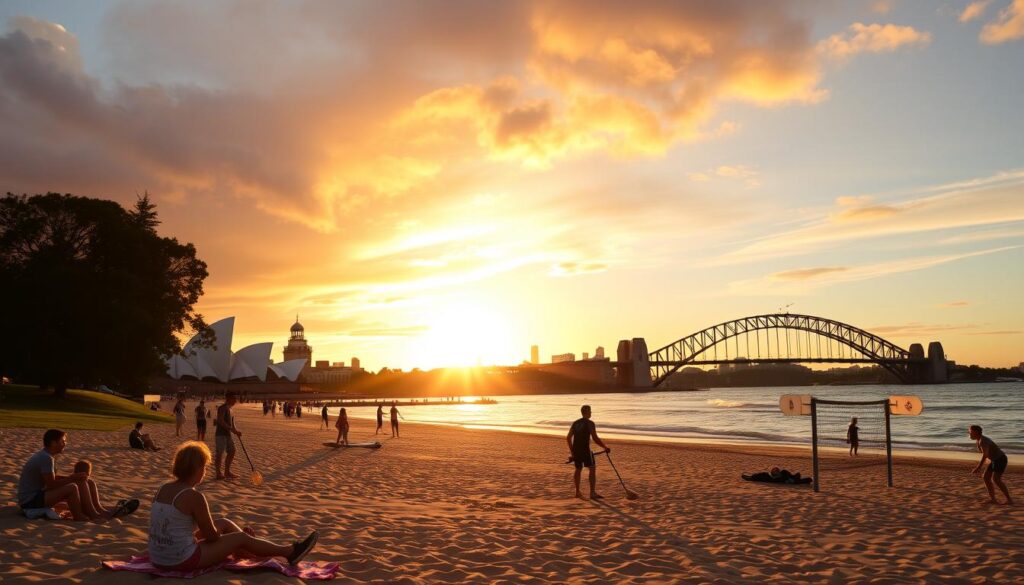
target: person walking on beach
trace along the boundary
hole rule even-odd
[[[595,500],[604,499],[596,491],[596,462],[589,443],[591,438],[607,452],[611,450],[597,435],[595,423],[591,419],[592,412],[590,405],[582,405],[581,410],[582,417],[572,424],[566,437],[572,461],[575,467],[574,475],[575,497],[582,499],[583,495],[580,489],[582,467],[587,467],[589,475],[590,499]]]
[[[256,557],[282,557],[291,565],[296,565],[315,547],[319,533],[314,529],[305,539],[288,544],[280,544],[255,537],[251,529],[243,529],[231,520],[224,518],[213,519],[207,499],[196,487],[204,480],[206,467],[210,461],[210,452],[205,443],[190,441],[180,445],[174,457],[172,467],[173,481],[160,487],[153,500],[149,527],[148,550],[150,561],[158,568],[189,573],[218,563],[236,552],[244,552]]]
[[[855,456],[858,454],[859,442],[859,430],[857,417],[852,417],[851,421],[848,427],[847,437],[846,442],[850,445],[849,452],[849,456]]]
[[[325,403],[321,410],[321,417],[322,421],[321,425],[321,429],[325,430],[329,429],[329,417],[328,408]]]
[[[207,416],[208,412],[205,406],[205,400],[201,399],[195,410],[197,433],[197,441],[204,441],[207,428]]]
[[[216,452],[215,457],[216,480],[233,479],[238,477],[231,473],[231,465],[235,456],[236,449],[233,441],[232,434],[241,437],[241,432],[234,427],[234,419],[231,409],[237,401],[237,394],[229,391],[225,396],[225,403],[218,407],[217,412],[215,439]],[[223,475],[221,464],[225,454]]]
[[[399,418],[400,414],[397,408],[397,401],[393,401],[393,403],[390,409],[390,419],[393,439],[400,437],[399,432]]]
[[[982,435],[982,426],[972,424],[969,428],[969,436],[976,441],[978,450],[982,453],[981,460],[971,473],[978,474],[987,458],[990,462],[983,476],[992,503],[998,503],[995,496],[994,485],[998,487],[1006,497],[1008,505],[1012,505],[1013,501],[1005,484],[1002,480],[1002,476],[1008,466],[1008,456],[994,442],[991,438]]]
[[[348,445],[349,420],[348,422],[346,409],[344,407],[340,409],[338,418],[335,425],[338,430],[338,436],[335,443],[341,445],[341,444]]]
[[[176,422],[176,437],[181,437],[181,429],[186,421],[184,400],[182,395],[179,395],[173,409]]]
[[[376,436],[381,430],[383,425],[383,408],[382,404],[378,404],[378,407],[376,413],[376,417],[377,425],[375,433]]]

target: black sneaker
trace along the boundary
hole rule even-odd
[[[293,551],[287,558],[288,563],[291,565],[296,565],[314,548],[318,538],[318,532],[314,529],[304,540],[293,543]]]

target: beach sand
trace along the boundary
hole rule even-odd
[[[249,467],[240,449],[234,470],[241,478],[230,483],[207,480],[202,486],[216,515],[226,515],[270,538],[291,541],[315,527],[321,531],[320,545],[307,559],[341,562],[341,582],[410,583],[850,583],[1018,583],[1024,581],[1024,507],[989,506],[982,479],[970,474],[973,463],[898,458],[895,468],[896,488],[886,489],[884,460],[865,456],[852,465],[846,457],[832,457],[823,468],[823,492],[814,495],[809,486],[766,485],[740,481],[740,473],[777,465],[810,474],[809,453],[794,449],[611,442],[616,465],[640,500],[628,501],[604,457],[599,462],[599,491],[607,497],[602,503],[573,499],[565,440],[557,437],[403,423],[400,440],[381,435],[383,449],[327,449],[320,444],[335,437],[335,431],[318,431],[319,417],[310,412],[301,419],[270,418],[249,405],[236,409],[246,447],[267,482],[259,488],[248,484]],[[150,576],[101,570],[101,559],[123,559],[145,551],[151,497],[166,477],[176,440],[173,425],[146,425],[163,452],[149,453],[127,449],[127,433],[70,431],[68,449],[58,460],[58,472],[67,473],[78,458],[91,460],[106,503],[135,496],[144,502],[135,515],[100,525],[25,519],[18,515],[14,500],[18,475],[26,458],[41,447],[42,429],[0,429],[4,457],[0,465],[0,582],[149,583]],[[298,580],[269,572],[231,573],[220,571],[191,581],[197,583],[293,583]],[[373,440],[373,420],[353,418],[351,441]],[[1011,493],[1024,500],[1019,466],[1012,465],[1006,476]],[[189,404],[188,438],[195,436]],[[206,442],[213,444],[212,424]]]

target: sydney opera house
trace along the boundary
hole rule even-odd
[[[193,337],[184,347],[182,354],[176,354],[166,360],[168,376],[174,380],[194,380],[215,382],[254,381],[264,382],[278,380],[297,381],[307,362],[307,358],[293,359],[278,363],[272,363],[271,358],[273,342],[263,342],[250,345],[235,351],[231,351],[234,321],[234,317],[229,317],[213,323],[210,327],[216,335],[215,341],[212,347],[198,347],[197,337]]]

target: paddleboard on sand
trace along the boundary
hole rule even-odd
[[[374,449],[382,447],[382,443],[378,442],[350,443],[346,445],[342,444],[338,444],[333,442],[326,442],[322,444],[327,447],[336,448],[372,448]]]

